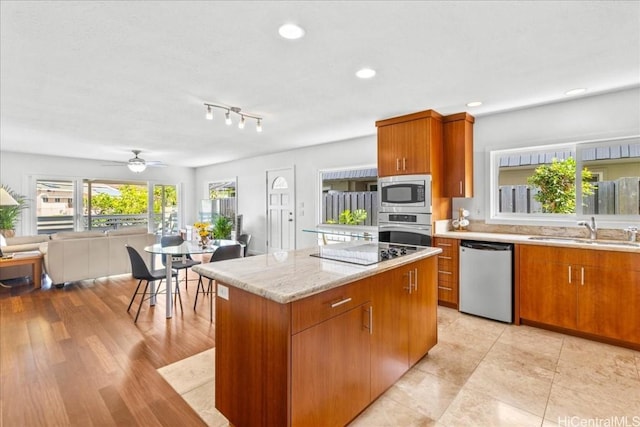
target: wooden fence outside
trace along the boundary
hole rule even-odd
[[[321,222],[326,224],[328,220],[334,220],[338,223],[340,213],[347,209],[353,211],[357,209],[364,209],[367,213],[367,217],[365,221],[358,225],[371,225],[376,226],[378,218],[378,194],[374,191],[369,192],[338,192],[326,193],[323,195],[322,214]]]
[[[640,214],[640,177],[628,177],[610,181],[594,182],[594,194],[583,198],[582,214],[621,215],[635,215]],[[499,187],[499,212],[522,213],[542,213],[542,204],[533,198],[539,189],[526,185],[508,185]]]

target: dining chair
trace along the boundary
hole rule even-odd
[[[251,240],[251,234],[248,234],[244,233],[246,234],[241,234],[236,240],[244,245],[243,252],[243,256],[246,257],[248,252],[248,247]]]
[[[188,272],[191,267],[195,265],[201,264],[201,261],[194,260],[188,253],[186,256],[172,256],[172,268],[176,270],[185,270],[185,290],[188,290]],[[162,247],[175,246],[180,246],[185,240],[179,235],[169,235],[167,236],[162,236],[160,243]],[[162,265],[166,267],[166,255],[162,255],[161,259]]]
[[[137,295],[142,295],[140,301],[134,321],[136,323],[139,315],[141,307],[144,301],[152,297],[151,293],[146,293],[150,282],[159,281],[158,285],[162,284],[162,280],[166,280],[166,269],[161,269],[150,271],[142,257],[136,249],[128,245],[126,245],[130,260],[132,273],[133,278],[138,279],[138,283],[127,310],[128,313]],[[176,270],[172,270],[172,277],[176,277],[176,288],[174,298],[175,302],[176,295],[179,298],[181,310],[182,310],[182,302],[177,281],[178,272]],[[139,289],[143,280],[146,282],[143,292],[139,293]],[[158,294],[157,290],[154,294]]]
[[[217,248],[210,258],[209,262],[215,262],[237,258],[241,258],[243,256],[242,249],[242,245],[238,244],[232,244],[234,245],[221,246]],[[213,279],[209,278],[207,290],[205,292],[203,281],[203,276],[199,275],[198,283],[194,305],[194,311],[196,308],[199,292],[210,297],[210,321],[212,321],[212,313],[213,287],[212,289]]]

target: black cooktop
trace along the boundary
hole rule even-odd
[[[327,245],[318,247],[318,252],[310,254],[311,256],[365,266],[407,255],[414,253],[425,248],[421,247],[397,244],[367,242],[355,242],[351,242]]]

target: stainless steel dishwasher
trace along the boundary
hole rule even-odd
[[[459,281],[460,289],[460,311],[471,314],[509,323],[513,322],[513,261],[512,257],[513,245],[506,243],[484,242],[463,240],[460,245],[459,256],[460,277]]]

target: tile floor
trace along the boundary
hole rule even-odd
[[[351,423],[349,427],[422,426],[603,426],[607,425],[640,426],[640,352],[590,341],[530,327],[507,325],[463,314],[439,306],[438,320],[439,338],[437,345],[393,386]],[[227,420],[214,409],[214,353],[213,349],[158,370],[197,412],[209,426],[228,426]]]

